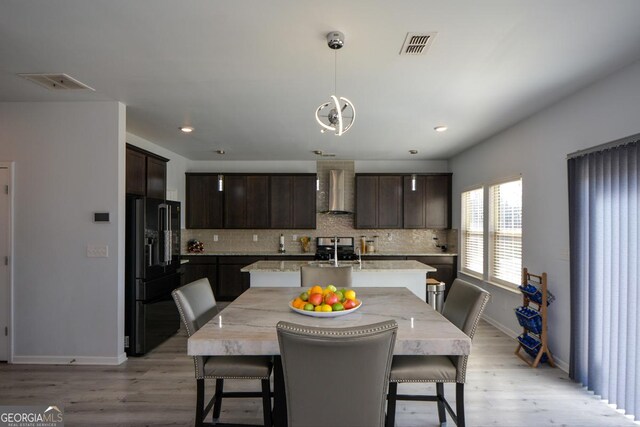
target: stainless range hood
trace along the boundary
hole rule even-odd
[[[328,210],[322,213],[339,215],[337,214],[348,214],[352,212],[345,211],[345,170],[329,170],[329,199]]]

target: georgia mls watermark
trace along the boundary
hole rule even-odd
[[[0,427],[64,427],[64,419],[63,408],[60,406],[34,406],[0,406]]]

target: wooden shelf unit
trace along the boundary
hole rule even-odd
[[[522,275],[522,286],[525,287],[530,283],[537,287],[542,292],[541,302],[539,303],[531,299],[527,294],[523,293],[523,307],[530,307],[530,304],[535,304],[541,317],[542,326],[540,334],[536,334],[523,326],[523,335],[528,334],[537,335],[541,344],[537,354],[533,360],[526,356],[520,351],[525,349],[523,345],[519,340],[515,353],[518,357],[534,368],[538,366],[545,354],[547,355],[547,361],[551,367],[555,367],[555,365],[552,354],[548,346],[548,333],[547,329],[548,321],[548,302],[549,295],[547,285],[547,273],[544,272],[540,275],[529,273],[527,268],[523,268]]]

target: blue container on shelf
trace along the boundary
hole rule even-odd
[[[524,286],[519,286],[520,291],[528,297],[532,301],[540,305],[542,301],[542,290],[533,285],[529,283]],[[555,300],[555,296],[551,292],[547,290],[547,306]]]
[[[526,333],[521,335],[517,338],[520,343],[523,347],[526,353],[528,353],[531,357],[535,358],[538,354],[542,344],[537,338]],[[540,362],[544,363],[548,361],[548,357],[546,353],[542,355]]]
[[[518,320],[520,325],[530,331],[536,334],[540,334],[542,331],[542,318],[539,312],[536,310],[523,306],[515,309],[516,316]]]

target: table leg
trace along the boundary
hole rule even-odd
[[[274,356],[274,386],[273,421],[274,427],[287,427],[287,416],[286,397],[283,370],[280,356]]]

